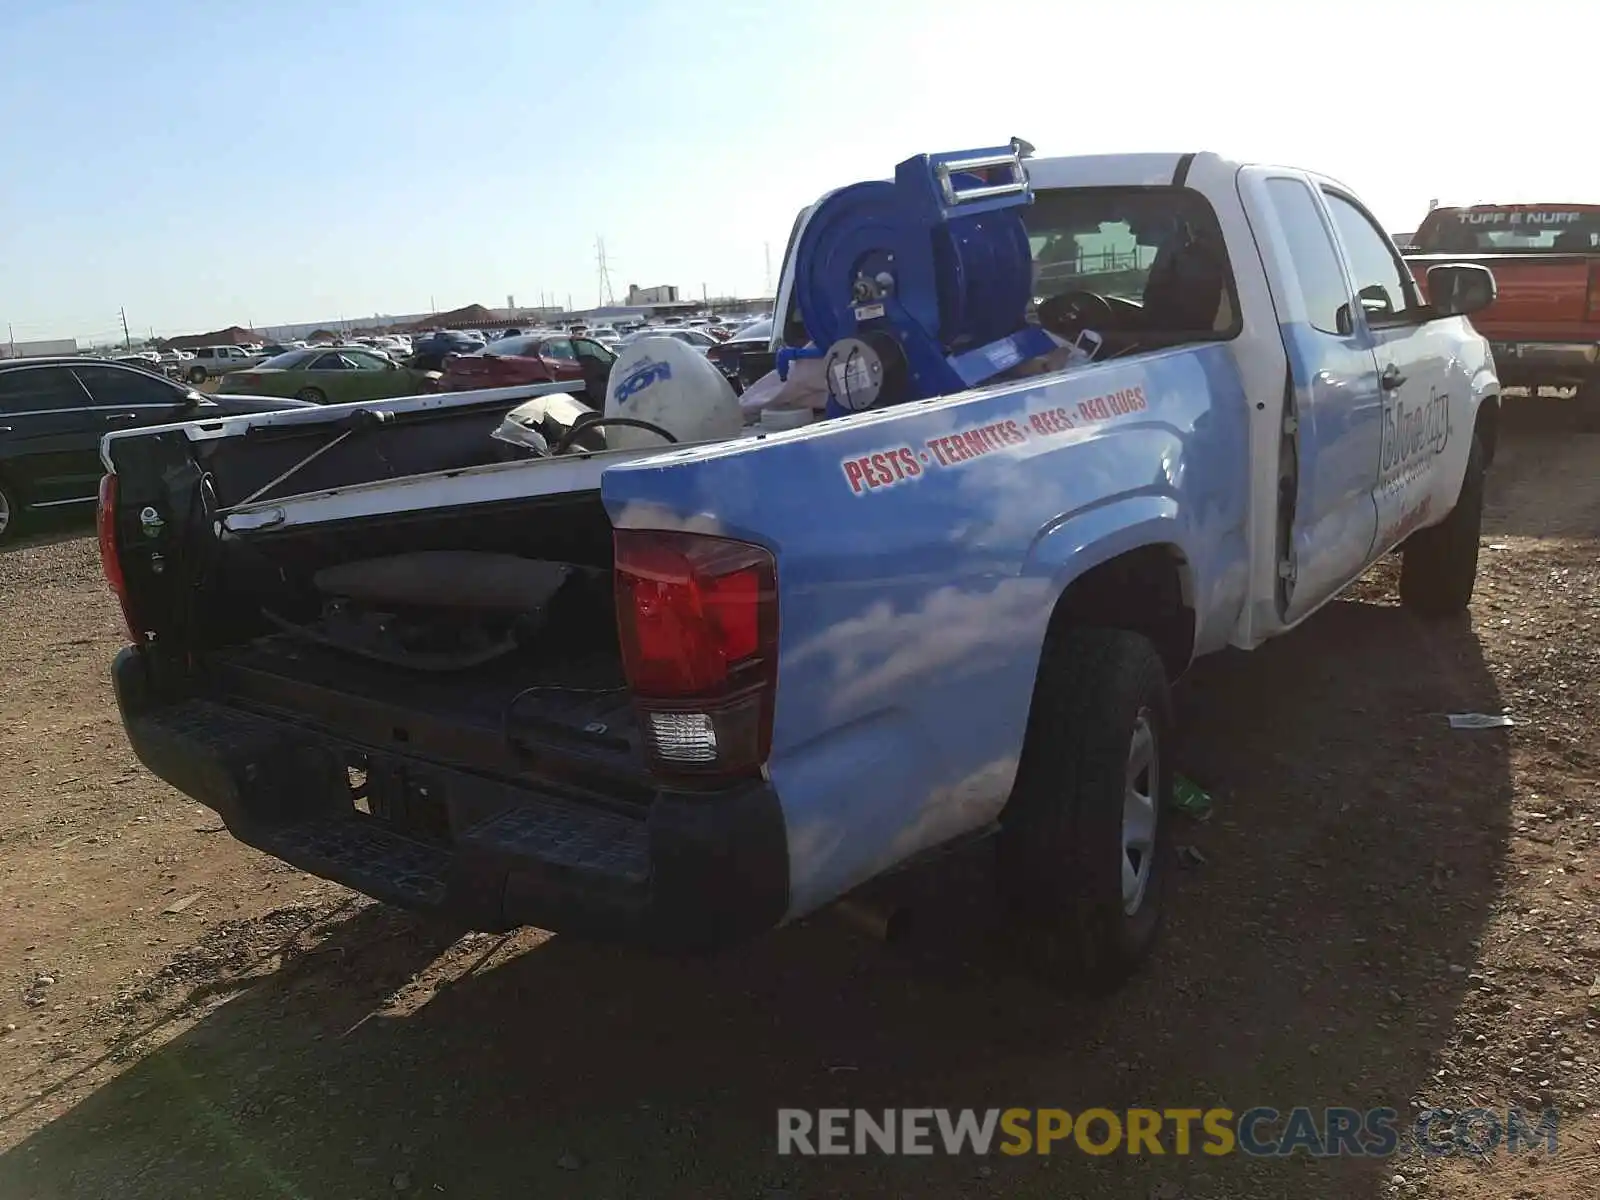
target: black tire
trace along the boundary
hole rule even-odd
[[[998,882],[1019,948],[1032,965],[1052,980],[1098,995],[1119,986],[1147,957],[1162,924],[1166,880],[1171,868],[1169,816],[1172,776],[1166,753],[1172,713],[1165,666],[1152,643],[1141,635],[1115,629],[1070,629],[1052,634],[1044,650],[1033,698],[1023,755],[1013,793],[1002,816],[997,849]],[[1148,732],[1152,754],[1145,784],[1153,827],[1147,848],[1136,860],[1144,866],[1142,891],[1130,897],[1124,890],[1123,864],[1136,862],[1124,838],[1124,812],[1130,785],[1131,752],[1142,729]]]
[[[1403,543],[1399,592],[1402,605],[1420,615],[1432,618],[1450,617],[1466,610],[1473,594],[1478,559],[1485,481],[1484,454],[1480,439],[1474,434],[1460,491],[1455,506],[1441,523],[1415,532]]]
[[[1587,432],[1600,432],[1600,376],[1591,376],[1578,386],[1571,402],[1576,406],[1576,423],[1579,430]]]
[[[316,404],[324,404],[328,401],[325,394],[321,389],[314,387],[307,387],[299,390],[294,398]]]
[[[207,378],[207,373],[204,367],[196,366],[190,368],[187,372],[187,379],[193,385],[197,385],[203,383]]]
[[[21,521],[22,511],[20,500],[14,488],[5,480],[0,477],[0,546],[15,538]]]

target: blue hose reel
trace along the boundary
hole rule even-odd
[[[915,156],[897,165],[894,180],[862,182],[832,192],[820,202],[803,229],[795,253],[795,301],[814,347],[799,354],[824,357],[829,390],[828,416],[965,390],[1055,347],[1047,333],[1025,320],[1033,279],[1031,254],[1021,209],[1034,199],[1022,162],[1026,145],[1015,140],[1005,147]],[[782,366],[797,353],[784,351]]]

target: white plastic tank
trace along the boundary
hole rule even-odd
[[[671,433],[681,444],[739,437],[743,423],[740,405],[730,383],[706,356],[681,340],[665,336],[645,336],[628,343],[611,368],[603,415],[633,418],[649,422]],[[621,426],[603,427],[609,449],[631,449],[662,445],[663,439],[648,430]]]

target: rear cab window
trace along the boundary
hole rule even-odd
[[[1425,253],[1477,253],[1548,254],[1600,252],[1600,206],[1563,206],[1511,205],[1436,209],[1430,213],[1412,239],[1414,250]]]
[[[1180,186],[1041,189],[1023,213],[1033,264],[1033,300],[1041,322],[1055,333],[1055,314],[1075,308],[1084,314],[1089,328],[1106,335],[1108,346],[1123,352],[1142,346],[1171,345],[1187,341],[1231,338],[1240,332],[1237,292],[1218,221],[1209,203],[1197,192]]]

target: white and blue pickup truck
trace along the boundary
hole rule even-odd
[[[493,930],[523,924],[666,947],[720,946],[809,914],[911,862],[988,839],[1001,888],[1045,966],[1094,990],[1115,986],[1146,954],[1162,917],[1169,845],[1169,687],[1202,654],[1258,645],[1307,619],[1380,557],[1400,549],[1402,603],[1430,619],[1460,615],[1473,593],[1485,472],[1494,456],[1500,398],[1489,350],[1465,318],[1495,297],[1482,267],[1435,265],[1424,304],[1396,249],[1354,193],[1327,177],[1199,153],[1047,158],[1013,147],[909,160],[890,182],[832,192],[798,220],[780,285],[779,362],[827,354],[830,418],[679,445],[611,445],[556,384],[273,413],[114,434],[103,443],[100,549],[132,637],[112,671],[131,746],[150,770],[217,812],[238,839],[382,899]],[[549,403],[537,453],[492,436],[515,401]],[[1086,340],[1093,356],[1027,356]]]

